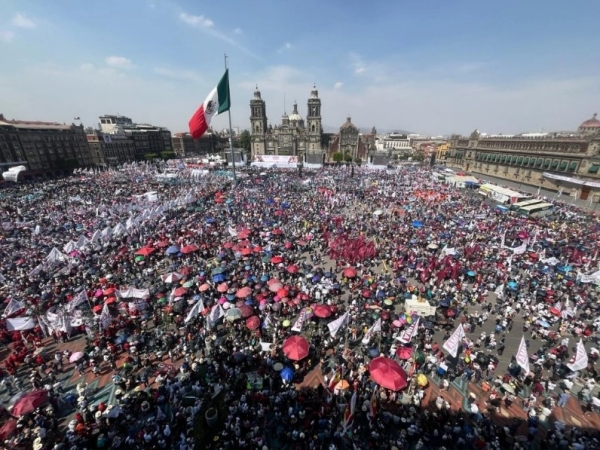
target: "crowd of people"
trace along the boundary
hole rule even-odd
[[[598,318],[596,279],[599,227],[595,216],[559,203],[551,216],[527,219],[497,210],[481,196],[432,179],[430,168],[410,166],[391,171],[335,167],[316,170],[243,169],[235,183],[225,173],[177,167],[177,178],[161,177],[164,165],[130,164],[114,170],[100,172],[82,171],[57,181],[1,185],[0,201],[4,210],[0,244],[0,296],[5,306],[0,335],[5,345],[2,379],[4,401],[0,434],[6,448],[63,449],[235,449],[390,449],[600,448],[597,431],[572,426],[556,419],[554,411],[576,401],[592,420],[600,404],[595,385]],[[468,395],[464,405],[455,405],[445,393],[459,380],[479,385],[484,395]],[[99,401],[89,383],[89,373],[99,377],[109,374],[115,389],[110,401]],[[526,417],[508,421],[500,415],[514,404],[526,412]],[[510,335],[524,336],[526,358],[520,358]],[[73,389],[65,385],[64,373],[81,379]],[[458,336],[458,351],[452,350],[452,336]]]

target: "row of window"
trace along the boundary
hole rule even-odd
[[[480,153],[476,155],[476,160],[479,161],[491,163],[509,164],[527,167],[532,167],[572,172],[576,171],[579,163],[575,161],[561,160],[548,158],[521,156],[514,155],[496,154]]]

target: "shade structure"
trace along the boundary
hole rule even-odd
[[[376,383],[385,388],[396,391],[405,388],[407,385],[407,375],[397,362],[385,357],[377,357],[370,362],[369,369],[371,376]]]
[[[112,288],[108,288],[102,291],[102,293],[104,296],[108,296],[111,295],[116,292],[116,289],[111,287]]]
[[[227,292],[228,289],[228,285],[226,283],[222,283],[218,285],[217,290],[217,291],[222,293]]]
[[[283,288],[283,284],[282,284],[279,282],[268,285],[270,286],[269,287],[269,291],[274,292],[276,292]]]
[[[271,263],[275,264],[279,264],[279,263],[283,262],[283,258],[280,256],[275,256],[271,258]]]
[[[412,353],[412,348],[410,347],[406,347],[402,346],[397,348],[396,352],[396,356],[401,359],[405,360],[409,359]]]
[[[79,360],[84,356],[83,352],[76,352],[72,354],[71,355],[69,358],[69,362],[72,363],[73,363]]]
[[[184,246],[181,249],[181,253],[186,254],[188,254],[196,251],[200,249],[199,248],[196,244],[192,244]]]
[[[349,267],[343,270],[342,275],[348,278],[351,278],[356,277],[357,273],[356,269],[352,267]]]
[[[243,287],[237,291],[236,296],[238,298],[244,298],[250,296],[252,292],[252,289],[249,287]]]
[[[246,321],[246,325],[250,330],[254,330],[258,328],[260,325],[260,319],[256,316],[250,316]]]
[[[309,344],[307,340],[300,336],[293,336],[285,340],[283,347],[283,352],[289,359],[294,360],[300,360],[308,356],[309,352]]]
[[[288,273],[294,274],[298,272],[299,271],[299,267],[297,265],[291,264],[293,265],[288,266],[286,270],[287,270]]]
[[[281,283],[278,279],[274,278],[270,279],[267,283],[269,285],[275,284],[277,283]]]
[[[12,415],[16,416],[20,416],[31,413],[36,409],[44,404],[48,401],[48,392],[45,390],[37,390],[28,393],[21,397],[14,405],[12,409]]]
[[[168,283],[173,283],[178,281],[182,279],[183,277],[184,276],[177,272],[173,272],[171,273],[165,274],[163,277],[163,282]]]
[[[17,427],[17,421],[15,420],[8,420],[8,421],[4,423],[0,429],[0,441],[4,442],[4,441],[8,439],[16,429]]]
[[[208,283],[204,283],[199,287],[199,291],[202,292],[208,291],[211,287]]]
[[[173,295],[176,297],[179,297],[184,295],[187,293],[187,289],[183,287],[179,287],[173,291]]]
[[[328,305],[321,304],[317,304],[312,308],[313,310],[313,314],[318,317],[321,318],[326,318],[330,316],[331,316],[332,312]]]
[[[248,318],[253,315],[254,312],[252,307],[248,305],[243,305],[239,307],[239,309],[241,312],[243,318]]]
[[[150,247],[144,247],[135,252],[136,255],[147,256],[154,252],[157,249]]]

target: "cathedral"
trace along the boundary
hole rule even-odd
[[[306,122],[299,113],[297,104],[294,102],[292,115],[283,114],[281,124],[276,126],[268,125],[266,111],[266,102],[261,98],[261,94],[257,87],[253,98],[250,102],[251,115],[250,119],[251,125],[251,151],[253,159],[265,155],[315,156],[323,154],[323,134],[321,114],[321,102],[315,85],[307,102]]]

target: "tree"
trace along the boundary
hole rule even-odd
[[[144,155],[144,159],[147,160],[151,160],[155,159],[159,157],[159,155],[155,153],[147,153],[145,154]]]
[[[247,151],[250,151],[251,147],[251,138],[250,133],[248,130],[244,130],[240,135],[239,140],[239,146]]]
[[[177,157],[176,153],[172,151],[166,151],[160,153],[161,158],[165,160],[173,159]]]
[[[339,152],[335,152],[333,155],[333,161],[336,162],[341,162],[344,160],[344,156],[343,153]]]
[[[344,157],[345,162],[352,162],[353,160],[352,156],[348,154]]]

